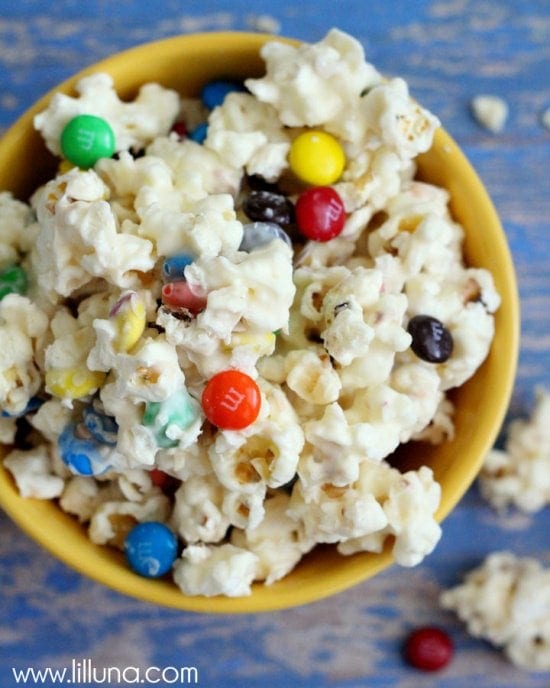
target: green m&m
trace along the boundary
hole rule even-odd
[[[161,402],[147,402],[145,408],[142,419],[142,425],[152,427],[158,447],[169,448],[179,445],[179,440],[170,438],[167,434],[168,427],[174,425],[182,429],[189,427],[196,419],[198,415],[198,407],[185,388],[178,391],[170,397]]]
[[[28,284],[26,272],[21,267],[16,265],[11,265],[0,272],[0,300],[10,293],[26,294]]]
[[[62,152],[65,158],[75,165],[83,169],[87,169],[93,166],[99,159],[111,157],[115,151],[115,138],[113,130],[107,121],[94,115],[83,114],[75,117],[67,123],[62,132],[60,141]]]

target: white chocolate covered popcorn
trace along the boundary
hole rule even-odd
[[[174,566],[174,580],[185,594],[210,596],[223,595],[230,597],[239,597],[251,594],[251,584],[255,575],[258,557],[248,550],[229,544],[216,546],[201,545],[189,545]]]
[[[49,149],[56,154],[60,153],[59,140],[63,129],[70,119],[81,114],[90,114],[102,117],[108,121],[115,134],[116,150],[133,149],[137,151],[157,137],[167,133],[178,112],[179,106],[179,97],[175,91],[165,89],[157,84],[146,84],[140,90],[136,98],[130,102],[124,102],[117,95],[112,77],[107,74],[91,74],[81,79],[76,87],[77,97],[71,97],[61,93],[55,94],[46,110],[36,115],[34,122],[35,128],[40,131]]]
[[[28,205],[18,200],[9,192],[0,192],[0,215],[2,219],[0,226],[0,269],[11,264],[18,262],[19,256],[29,250],[36,235],[37,226],[33,221],[33,215]]]
[[[30,399],[39,389],[41,384],[40,373],[35,357],[48,325],[48,319],[42,310],[26,297],[15,294],[8,294],[0,303],[0,339],[2,343],[0,347],[0,405],[5,412],[11,415],[19,415],[26,407]]]
[[[492,449],[486,458],[479,477],[479,483],[482,495],[497,509],[503,509],[510,505],[530,513],[538,511],[550,503],[550,393],[542,388],[538,388],[536,396],[536,402],[530,418],[513,420],[507,427],[505,449]]]
[[[254,580],[262,580],[268,585],[280,579],[290,572],[306,552],[312,548],[315,541],[311,538],[307,538],[300,524],[288,515],[288,508],[289,496],[283,493],[279,493],[275,495],[269,495],[265,502],[265,515],[260,524],[255,528],[248,528],[244,530],[234,529],[231,534],[231,543],[249,550],[258,556],[258,562]]]
[[[543,567],[542,563],[533,558],[516,556],[510,552],[492,552],[480,566],[468,572],[462,583],[443,592],[440,599],[442,606],[455,612],[473,636],[485,639],[503,650],[512,663],[528,671],[543,672],[550,670],[550,569]]]
[[[317,543],[333,544],[341,554],[382,551],[390,539],[396,562],[414,567],[433,550],[442,532],[436,521],[441,492],[429,465],[403,473],[390,464],[392,452],[415,438],[439,443],[453,437],[453,406],[447,392],[470,378],[488,354],[494,332],[493,315],[501,302],[488,271],[463,263],[463,228],[450,217],[448,191],[415,179],[416,156],[430,148],[439,121],[412,99],[404,80],[382,78],[353,37],[333,28],[318,44],[297,46],[271,40],[260,51],[267,65],[264,77],[248,79],[210,112],[204,104],[154,84],[145,84],[132,102],[120,99],[108,74],[88,75],[77,84],[75,96],[56,95],[34,121],[51,153],[59,154],[65,125],[77,114],[103,118],[115,133],[115,155],[98,159],[87,169],[60,167],[60,172],[37,189],[27,205],[0,192],[0,269],[14,265],[29,275],[0,302],[0,411],[0,439],[9,443],[16,437],[21,415],[30,423],[29,449],[15,449],[5,461],[23,495],[59,500],[60,507],[83,524],[93,542],[124,550],[127,535],[139,522],[160,521],[172,530],[182,551],[173,568],[173,579],[186,595],[249,595],[255,581],[270,585],[288,574]],[[311,186],[290,162],[301,134],[320,130],[343,165],[329,185],[339,202],[339,235],[307,239],[297,208]],[[450,343],[440,361],[411,325],[419,318],[435,319]],[[203,143],[183,135],[177,122],[191,131],[204,124],[207,128]],[[229,372],[225,388],[215,386]]]
[[[62,493],[64,486],[64,479],[54,474],[51,453],[47,445],[41,445],[31,450],[11,450],[4,459],[4,464],[14,477],[20,494],[24,497],[43,499],[51,499],[57,497]]]
[[[93,170],[84,171],[72,170],[65,175],[49,182],[34,196],[34,204],[40,226],[35,252],[32,261],[37,274],[38,284],[51,301],[55,303],[59,297],[66,297],[95,278],[101,278],[118,287],[127,288],[139,284],[134,271],[146,272],[154,266],[155,259],[151,242],[130,232],[119,231],[118,220],[108,202],[108,189]]]

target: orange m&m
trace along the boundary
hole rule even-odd
[[[239,370],[229,369],[218,373],[209,380],[202,394],[202,405],[204,413],[208,420],[220,429],[231,430],[241,430],[253,423],[258,416],[261,404],[261,395],[258,385],[251,377]]]

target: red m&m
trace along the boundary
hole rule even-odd
[[[251,377],[239,370],[229,369],[218,373],[209,380],[202,394],[202,405],[205,415],[209,421],[220,429],[231,430],[241,430],[253,423],[258,416],[261,404],[261,395],[258,385]]]
[[[203,310],[206,306],[206,298],[197,295],[192,292],[187,282],[183,280],[169,282],[162,287],[162,303],[170,307],[177,308],[185,308],[192,313],[196,314]]]
[[[344,227],[346,217],[344,204],[338,193],[331,187],[322,186],[309,188],[298,197],[295,207],[296,223],[299,230],[307,238],[317,241],[327,241],[339,235]]]
[[[427,626],[413,630],[407,638],[404,647],[404,655],[407,661],[413,666],[424,671],[437,671],[447,665],[451,660],[453,655],[454,649],[452,640],[446,632],[434,626]]]

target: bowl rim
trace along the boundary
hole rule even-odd
[[[85,576],[119,592],[147,602],[187,611],[213,613],[245,613],[266,612],[299,606],[331,596],[366,580],[391,565],[393,561],[387,542],[383,553],[373,555],[366,553],[358,554],[367,567],[356,566],[352,576],[348,570],[337,571],[329,581],[321,575],[309,581],[307,588],[286,589],[281,580],[270,587],[273,594],[235,598],[219,597],[187,597],[171,581],[146,579],[121,566],[119,560],[115,561],[111,548],[93,545],[99,551],[95,565],[87,564],[63,542],[52,540],[43,524],[42,501],[20,497],[9,473],[0,460],[0,506],[23,531],[58,559]],[[444,493],[436,516],[439,523],[449,514],[473,482],[481,468],[484,456],[493,444],[505,416],[514,385],[519,349],[519,299],[515,272],[506,237],[495,208],[484,185],[466,156],[448,132],[441,128],[435,132],[434,147],[452,157],[462,167],[464,187],[474,190],[485,207],[490,222],[496,231],[491,234],[495,252],[507,275],[506,294],[500,294],[508,306],[502,323],[509,348],[506,358],[507,365],[502,369],[501,396],[494,404],[491,428],[478,443],[478,461],[459,467],[460,478]],[[72,92],[76,83],[84,76],[103,71],[110,73],[117,64],[143,56],[144,51],[161,51],[164,60],[170,56],[176,46],[203,48],[216,42],[234,50],[258,51],[267,40],[276,40],[296,45],[303,42],[293,38],[238,31],[211,32],[177,35],[133,46],[88,65],[46,92],[1,135],[0,161],[21,143],[21,129],[31,128],[34,115],[44,109],[54,94],[60,92]],[[71,516],[75,530],[69,534],[72,542],[82,527]],[[266,586],[256,582],[253,591]],[[61,515],[68,516],[55,504]],[[109,555],[101,551],[108,549]]]

